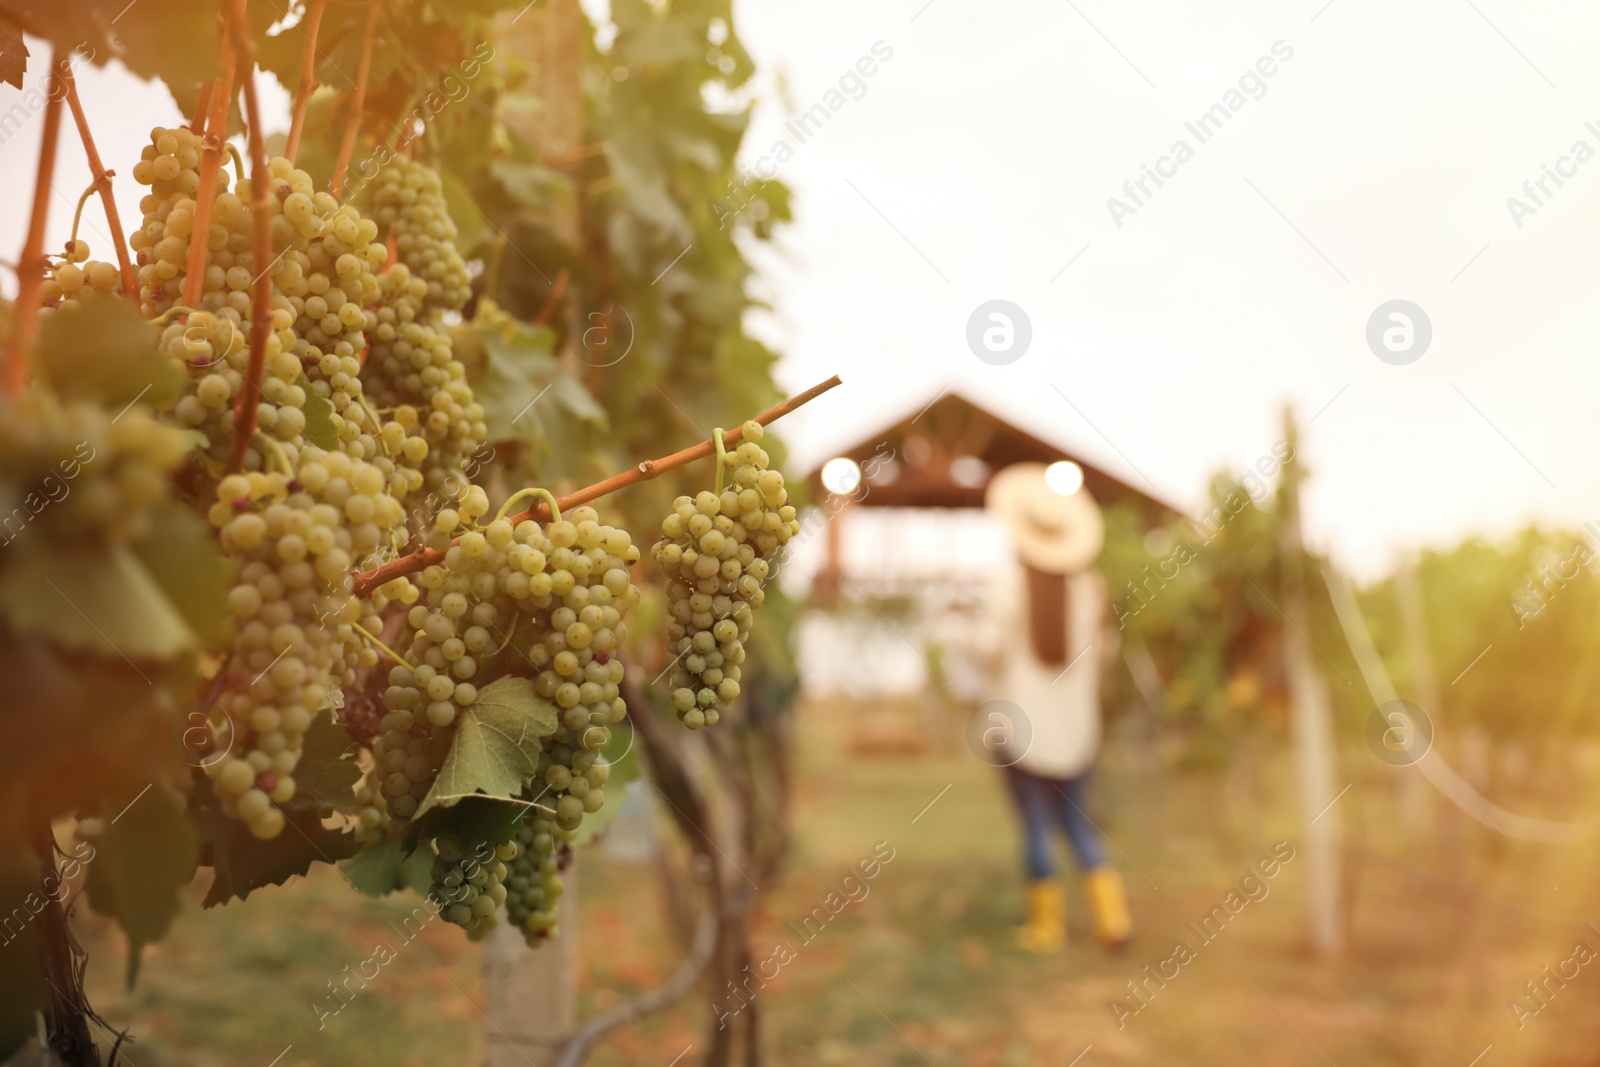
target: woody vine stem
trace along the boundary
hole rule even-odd
[[[558,509],[568,509],[609,494],[622,488],[645,481],[712,454],[717,449],[712,440],[708,439],[695,445],[664,457],[642,462],[630,469],[556,499],[554,503]],[[368,598],[377,588],[397,577],[418,572],[444,559],[444,551],[423,549],[371,570],[354,574],[351,589],[358,598]],[[754,417],[753,421],[766,426],[843,382],[837,374]],[[550,503],[539,503],[510,517],[513,524],[526,520],[549,522],[551,508]],[[736,444],[743,439],[743,428],[736,427],[722,434],[724,447]]]

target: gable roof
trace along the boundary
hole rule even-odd
[[[982,507],[988,480],[999,469],[1020,462],[1051,463],[1068,459],[1082,466],[1087,490],[1101,504],[1130,502],[1154,522],[1180,513],[1177,508],[1133,486],[1073,450],[1042,440],[955,391],[946,390],[916,412],[861,439],[858,443],[835,454],[851,459],[863,468],[865,491],[858,491],[853,506],[920,508]],[[821,485],[819,467],[805,476],[819,497],[828,493]],[[976,458],[983,465],[961,464],[953,474],[951,463],[964,457]]]

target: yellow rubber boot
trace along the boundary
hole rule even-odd
[[[1119,872],[1108,864],[1090,870],[1084,874],[1084,892],[1090,908],[1095,937],[1106,947],[1119,948],[1127,944],[1132,938],[1132,926],[1124,887]]]
[[[1028,918],[1025,924],[1018,928],[1016,936],[1018,947],[1031,953],[1048,954],[1059,951],[1066,942],[1065,910],[1066,902],[1065,888],[1058,880],[1047,878],[1030,882],[1027,889]]]

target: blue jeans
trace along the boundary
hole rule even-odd
[[[1021,819],[1024,836],[1025,862],[1029,878],[1037,880],[1054,876],[1056,866],[1050,850],[1050,827],[1057,823],[1064,832],[1080,871],[1086,872],[1102,865],[1105,861],[1101,837],[1087,815],[1090,771],[1072,779],[1058,780],[1038,776],[1014,766],[1004,768],[1005,778]]]

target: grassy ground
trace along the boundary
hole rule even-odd
[[[1600,918],[1598,845],[1563,849],[1511,842],[1476,824],[1462,830],[1458,881],[1450,881],[1449,823],[1407,832],[1395,817],[1395,773],[1350,755],[1341,780],[1355,782],[1335,809],[1352,844],[1343,876],[1351,911],[1347,949],[1331,962],[1313,956],[1306,937],[1304,850],[1207,945],[1185,927],[1202,919],[1278,840],[1298,843],[1284,757],[1266,756],[1256,783],[1212,776],[1175,777],[1108,760],[1094,812],[1127,879],[1139,936],[1128,952],[1111,956],[1090,945],[1082,901],[1073,893],[1070,947],[1046,960],[1015,952],[1009,937],[1023,906],[1014,832],[997,774],[965,754],[870,760],[845,753],[849,709],[815,707],[802,713],[796,849],[777,884],[764,886],[764,911],[754,939],[758,954],[786,962],[760,993],[770,1063],[1006,1067],[1115,1064],[1396,1065],[1567,1065],[1600,1063],[1600,957],[1518,1023],[1506,1003],[1571,955],[1579,938],[1600,951],[1600,937],[1580,925]],[[110,1020],[134,1025],[133,1065],[266,1065],[291,1044],[278,1065],[475,1065],[480,1054],[478,949],[442,923],[425,930],[345,1010],[319,1031],[315,1004],[326,1003],[326,983],[366,957],[412,904],[355,897],[334,872],[323,871],[301,884],[185,919],[172,939],[149,950],[138,990],[120,992],[121,947],[115,933],[89,916],[82,931],[95,957],[90,988]],[[677,961],[650,868],[613,864],[592,852],[585,860],[580,941],[585,958],[580,1009],[587,1015],[662,980]],[[666,1065],[701,1037],[712,1016],[703,990],[671,1009],[612,1035],[590,1059],[595,1065]],[[1182,937],[1196,956],[1119,1027],[1107,1006],[1116,997],[1137,1008],[1123,986],[1169,956]],[[826,925],[802,923],[875,849],[891,858]],[[1543,809],[1548,816],[1600,810],[1600,791]]]

